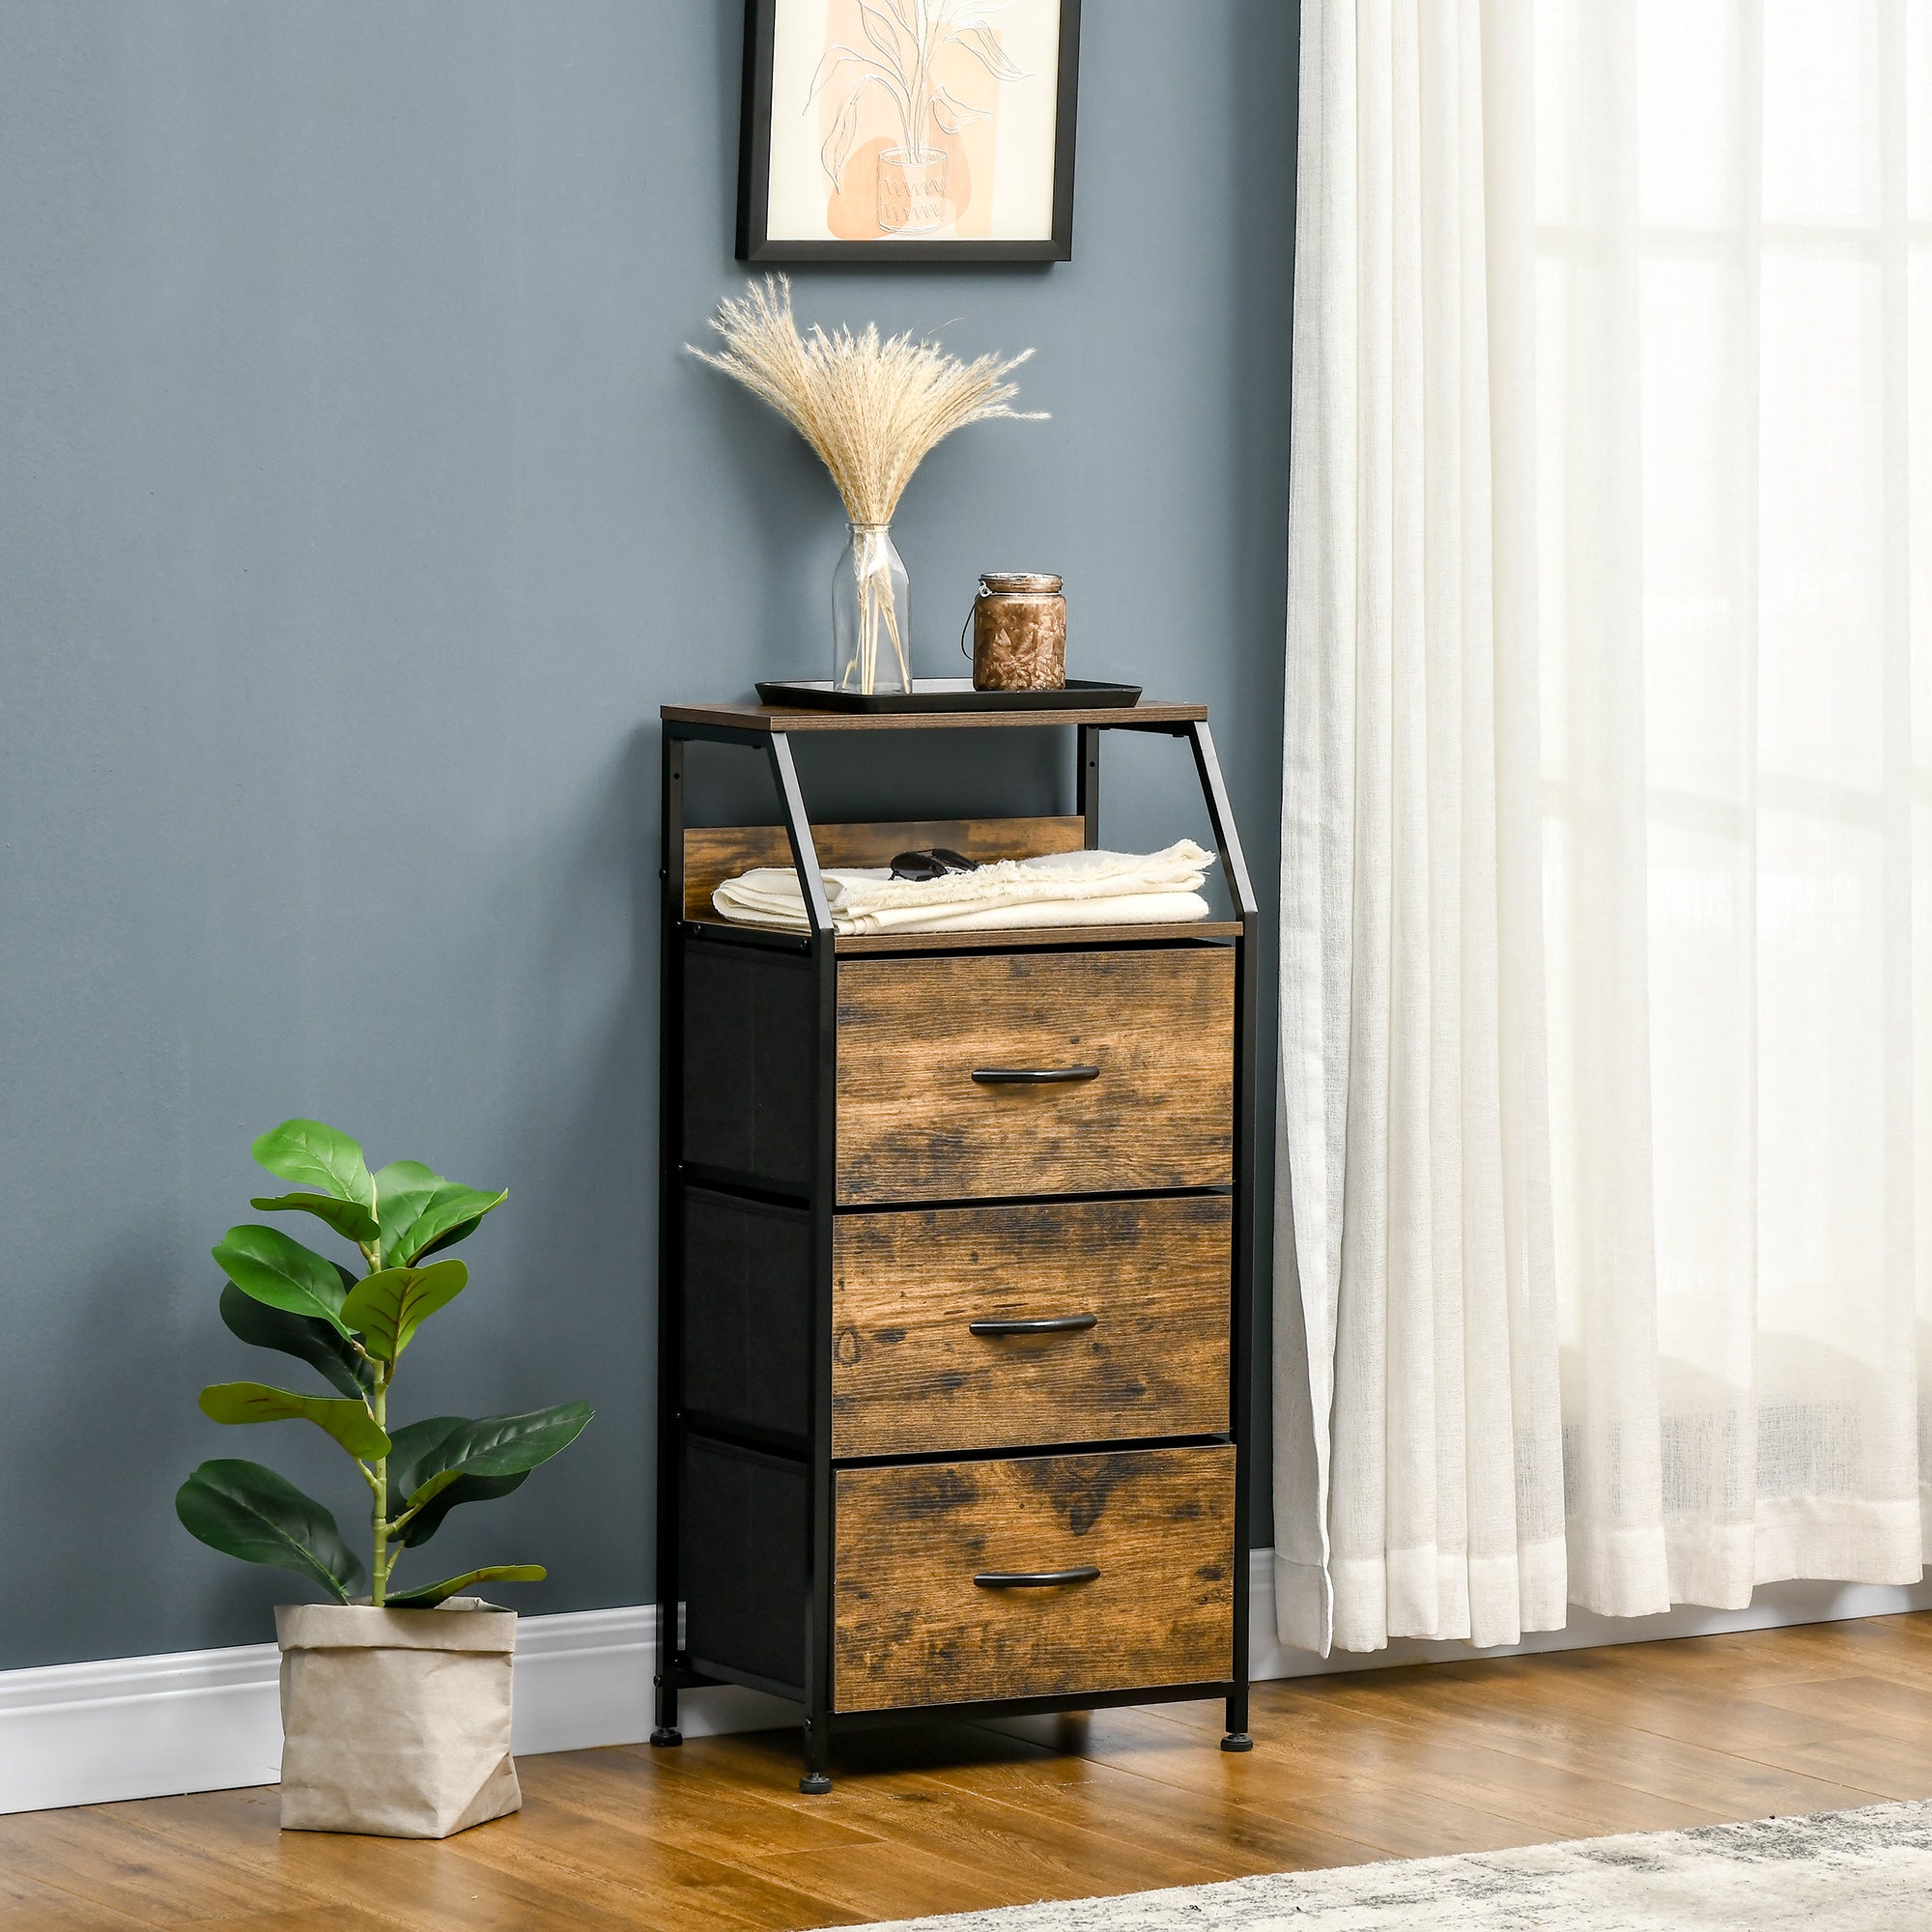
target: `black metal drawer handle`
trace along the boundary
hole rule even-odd
[[[1091,1582],[1099,1578],[1100,1571],[1094,1565],[1052,1571],[1027,1572],[993,1571],[977,1573],[973,1580],[978,1587],[994,1589],[1012,1588],[1039,1588]]]
[[[1059,1333],[1090,1329],[1096,1325],[1097,1318],[1093,1312],[1054,1317],[972,1321],[968,1331],[975,1336],[997,1337]]]
[[[984,1085],[1037,1085],[1079,1083],[1097,1079],[1100,1070],[1096,1065],[1075,1065],[1064,1067],[986,1067],[974,1069],[971,1077],[977,1083]]]

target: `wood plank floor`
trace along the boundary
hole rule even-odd
[[[523,1760],[524,1812],[440,1844],[278,1833],[272,1787],[0,1818],[0,1932],[118,1932],[192,1926],[199,1932],[685,1932],[696,1928],[799,1928],[1214,1880],[1248,1873],[1421,1856],[1932,1796],[1932,1613],[1720,1637],[1258,1685],[1252,1755],[1221,1754],[1219,1706],[1180,1706],[875,1732],[837,1755],[830,1798],[801,1798],[790,1733],[694,1740],[680,1749],[606,1748]]]

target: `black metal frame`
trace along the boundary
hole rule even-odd
[[[661,744],[661,936],[657,1558],[658,1660],[654,1746],[679,1745],[678,1693],[683,1689],[732,1681],[805,1704],[803,1792],[828,1792],[832,1730],[930,1715],[976,1718],[1218,1697],[1226,1700],[1225,1750],[1249,1750],[1248,1722],[1253,1288],[1258,909],[1208,724],[1141,721],[1131,711],[1077,726],[1076,808],[1089,850],[1099,845],[1100,732],[1121,729],[1187,740],[1240,928],[1236,951],[1235,1135],[1229,1432],[1236,1458],[1232,1679],[838,1714],[832,1709],[835,1466],[831,1451],[832,1352],[814,1349],[809,1444],[810,1546],[807,1569],[805,1683],[786,1684],[692,1657],[681,1627],[680,1480],[686,1421],[681,1389],[681,1067],[685,937],[685,870],[684,752],[689,741],[706,741],[766,751],[810,926],[807,939],[748,929],[720,936],[727,943],[762,944],[809,953],[815,980],[817,1115],[811,1196],[813,1334],[832,1333],[836,1124],[837,942],[789,739],[782,729],[666,719]]]
[[[737,259],[753,263],[1048,263],[1071,259],[1080,0],[1062,0],[1057,85],[1052,234],[1037,240],[914,240],[865,242],[771,239],[768,234],[773,71],[777,0],[747,0],[740,138],[740,173],[736,239]]]

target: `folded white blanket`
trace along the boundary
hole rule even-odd
[[[1183,840],[1150,856],[1086,850],[990,863],[969,873],[917,881],[895,879],[888,868],[831,868],[822,873],[829,909],[838,934],[915,930],[998,929],[1031,925],[1164,923],[1205,918],[1210,909],[1198,891],[1214,857],[1191,840]],[[793,931],[809,930],[800,881],[790,867],[760,867],[722,883],[713,894],[713,906],[727,920]]]

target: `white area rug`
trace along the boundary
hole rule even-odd
[[[1923,1932],[1932,1927],[1932,1801],[1848,1811],[1294,1874],[1251,1877],[1222,1884],[898,1921],[875,1932]]]

